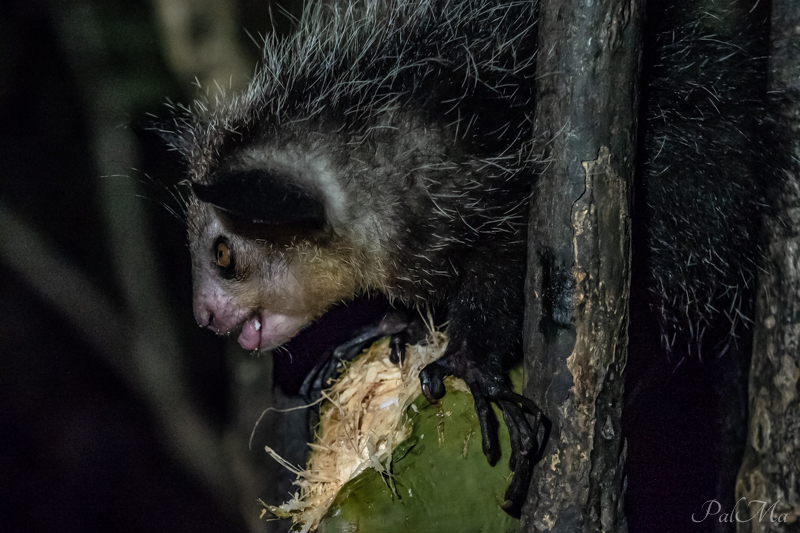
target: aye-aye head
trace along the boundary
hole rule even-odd
[[[456,270],[437,243],[432,258],[403,246],[402,242],[444,238],[460,243],[462,231],[506,232],[515,215],[507,209],[477,214],[471,226],[465,215],[487,206],[482,197],[495,195],[517,166],[525,164],[527,153],[520,147],[530,138],[525,111],[532,97],[524,90],[534,65],[529,44],[535,16],[533,4],[519,3],[511,15],[487,0],[477,9],[443,9],[448,3],[378,2],[314,3],[291,38],[268,37],[263,63],[247,90],[217,106],[196,105],[164,132],[169,144],[185,157],[194,194],[188,205],[189,240],[192,254],[196,320],[221,335],[241,327],[240,342],[245,349],[267,349],[280,345],[334,304],[367,290],[415,302],[439,291],[427,278],[438,279]],[[468,41],[446,57],[440,57],[439,32],[473,26],[498,28]],[[408,221],[439,215],[441,224],[411,231]],[[382,17],[383,7],[397,10],[397,16]],[[502,96],[508,105],[494,107]],[[464,209],[449,204],[465,201]],[[480,179],[482,172],[496,178]]]
[[[193,262],[194,310],[198,323],[222,335],[241,328],[239,343],[247,350],[268,350],[283,344],[331,306],[368,290],[386,292],[395,273],[399,226],[402,213],[407,211],[409,178],[422,170],[409,173],[406,159],[413,156],[415,162],[443,157],[432,148],[430,128],[423,133],[414,121],[395,117],[391,135],[361,136],[359,144],[337,138],[336,134],[314,135],[307,124],[284,135],[271,128],[268,135],[257,135],[233,144],[209,142],[201,151],[203,163],[190,169],[193,195],[187,208],[190,248]]]
[[[279,147],[264,142],[235,149],[215,163],[212,171],[192,183],[193,196],[188,205],[189,240],[193,266],[194,312],[199,325],[224,335],[241,327],[238,343],[247,350],[269,350],[287,341],[333,304],[351,298],[358,293],[384,284],[385,266],[381,258],[381,239],[374,234],[381,226],[375,223],[372,209],[361,209],[351,205],[353,196],[339,178],[349,170],[337,166],[313,146],[287,143]]]

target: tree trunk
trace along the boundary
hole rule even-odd
[[[620,427],[627,346],[628,304],[630,281],[630,204],[634,163],[639,59],[639,4],[632,0],[605,0],[598,2],[545,0],[541,2],[536,117],[537,139],[546,165],[534,184],[530,219],[525,344],[527,380],[526,394],[537,402],[552,425],[542,461],[537,465],[523,517],[522,531],[627,531],[623,510],[625,448]]]
[[[732,518],[736,520],[738,532],[777,532],[800,531],[800,461],[800,402],[798,398],[798,380],[800,376],[800,230],[800,172],[798,168],[800,121],[800,0],[773,0],[770,90],[782,99],[778,120],[785,145],[779,143],[777,149],[789,149],[794,159],[779,198],[779,215],[767,223],[767,254],[764,266],[760,273],[753,352],[749,384],[750,421],[745,456],[736,487],[737,503]]]

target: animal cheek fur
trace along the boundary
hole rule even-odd
[[[350,259],[338,251],[314,246],[304,246],[297,250],[294,259],[289,265],[290,272],[296,276],[296,280],[302,288],[303,296],[309,308],[319,310],[314,314],[319,314],[332,305],[341,301],[352,299],[359,290],[357,269]]]
[[[348,256],[335,247],[321,246],[308,242],[301,242],[288,246],[278,246],[265,243],[256,244],[248,243],[240,247],[241,264],[237,266],[237,279],[226,281],[228,291],[239,305],[252,309],[262,309],[294,316],[305,316],[310,320],[320,315],[337,302],[352,299],[359,289],[357,270]]]

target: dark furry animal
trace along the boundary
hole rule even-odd
[[[188,207],[197,321],[220,334],[240,328],[239,343],[248,350],[267,350],[280,346],[334,304],[363,293],[380,292],[409,307],[445,307],[450,341],[444,358],[426,367],[421,376],[424,392],[431,401],[444,395],[443,376],[458,375],[470,385],[481,424],[484,451],[492,463],[500,456],[491,402],[497,402],[511,431],[514,477],[504,507],[517,514],[528,486],[537,429],[526,422],[522,409],[539,410],[511,391],[506,369],[520,356],[526,252],[527,201],[538,163],[532,155],[537,6],[535,0],[497,2],[486,0],[367,0],[353,4],[311,4],[290,39],[267,38],[262,66],[247,91],[210,110],[201,105],[177,118],[168,139],[186,159],[194,193]],[[753,275],[758,219],[766,212],[763,180],[753,179],[752,171],[762,144],[758,140],[763,89],[749,86],[764,67],[753,59],[758,40],[738,31],[720,34],[732,14],[747,17],[741,2],[681,2],[658,6],[672,26],[657,29],[649,54],[645,120],[644,213],[638,213],[646,230],[649,293],[662,313],[665,334],[687,328],[694,340],[720,314],[736,324]]]
[[[652,522],[640,506],[648,500],[660,507],[664,504],[652,482],[652,463],[660,461],[692,489],[667,488],[670,495],[681,492],[672,509],[714,498],[725,510],[735,507],[735,485],[747,437],[748,386],[757,271],[763,251],[763,219],[776,215],[776,197],[789,167],[788,130],[776,118],[776,101],[787,96],[768,92],[770,2],[761,0],[648,0],[644,27],[643,90],[640,118],[640,162],[635,187],[629,359],[624,428],[632,443],[628,477],[630,492],[638,494],[628,500],[630,524]],[[649,427],[644,418],[668,419],[672,416],[682,421],[635,441],[637,427]],[[683,454],[660,450],[651,443],[665,439],[682,442],[686,449],[705,450]],[[688,530],[696,525],[679,510],[678,525],[662,526]],[[706,464],[704,478],[688,473],[698,468],[695,459]],[[659,405],[652,397],[676,401],[671,405]],[[718,530],[734,530],[734,524],[717,524]],[[640,456],[645,448],[655,455]],[[690,411],[679,413],[676,404]]]
[[[241,327],[240,344],[248,350],[267,350],[281,345],[334,303],[376,290],[410,307],[446,306],[450,339],[445,357],[423,370],[423,392],[432,400],[444,395],[443,377],[452,374],[463,377],[472,389],[482,426],[484,452],[495,463],[500,454],[490,401],[500,402],[507,423],[513,427],[513,462],[520,472],[509,490],[507,509],[517,512],[527,486],[533,435],[507,377],[507,367],[519,356],[522,322],[527,198],[530,184],[536,3],[527,0],[507,3],[380,0],[352,5],[314,5],[306,12],[295,35],[287,41],[267,40],[263,66],[247,91],[220,108],[194,113],[179,125],[180,136],[172,141],[187,159],[195,196],[188,205],[189,235],[194,262],[195,311],[198,322],[222,334]]]
[[[771,193],[782,178],[785,138],[773,120],[767,91],[769,3],[755,0],[681,1],[656,0],[648,3],[645,46],[645,93],[643,101],[643,166],[638,183],[645,206],[637,216],[646,239],[640,260],[647,265],[647,283],[662,326],[664,345],[671,349],[687,344],[702,355],[704,345],[717,354],[728,349],[752,316],[752,295],[760,250],[762,219],[772,213]],[[708,332],[713,339],[709,344],[702,341]]]

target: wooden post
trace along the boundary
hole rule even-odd
[[[800,142],[797,137],[800,130],[800,0],[774,0],[772,6],[772,27],[770,92],[779,99],[777,150],[790,150],[794,163],[786,162],[789,175],[779,193],[778,216],[766,223],[766,242],[767,256],[759,275],[754,332],[754,344],[749,383],[749,400],[750,420],[745,455],[736,486],[736,519],[738,532],[777,532],[800,531],[800,397],[798,390],[800,375],[800,167]]]
[[[525,344],[527,380],[525,393],[540,405],[552,425],[543,459],[536,467],[523,517],[522,532],[627,531],[623,510],[625,448],[620,427],[627,346],[628,304],[630,281],[630,207],[634,161],[640,51],[639,4],[630,0],[575,1],[571,0],[542,0],[540,20],[536,118],[536,134],[545,164],[535,182],[530,216]]]

